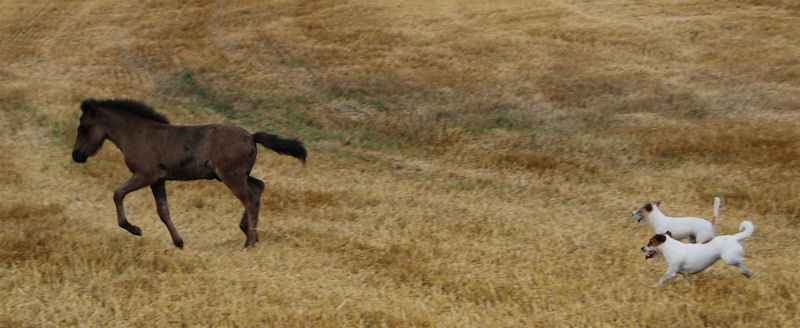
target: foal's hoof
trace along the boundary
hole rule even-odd
[[[249,247],[253,247],[259,240],[258,235],[258,231],[254,228],[248,228],[246,233],[247,237],[246,239],[245,248]]]
[[[128,231],[132,234],[137,236],[141,236],[142,235],[141,230],[140,228],[134,225],[130,225],[130,224],[128,225],[123,227],[124,229]]]
[[[178,248],[183,249],[183,240],[174,240],[173,242],[175,247],[176,246]]]
[[[257,238],[254,240],[252,240],[248,238],[248,239],[245,244],[244,247],[246,249],[251,247],[255,247],[255,245],[257,242],[258,241]]]

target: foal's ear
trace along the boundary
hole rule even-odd
[[[93,114],[96,109],[96,100],[91,98],[85,100],[81,102],[80,108],[83,113],[89,114]]]

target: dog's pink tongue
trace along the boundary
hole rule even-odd
[[[657,253],[654,251],[649,251],[646,255],[646,257],[644,258],[648,259],[652,258]]]

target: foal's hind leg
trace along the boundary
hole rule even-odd
[[[160,180],[155,183],[150,185],[150,187],[154,196],[159,217],[166,226],[170,234],[174,245],[179,248],[183,249],[183,241],[176,228],[171,220],[169,212],[165,188],[165,184],[164,180]]]
[[[260,207],[260,199],[264,189],[264,183],[260,180],[252,177],[248,177],[248,186],[251,193],[251,197],[255,198],[258,207],[256,211],[256,215],[258,215],[258,211]],[[248,218],[247,211],[245,211],[240,222],[239,228],[247,235],[248,227]],[[258,238],[255,240],[258,241]]]
[[[113,197],[117,212],[118,225],[133,234],[139,236],[141,235],[141,229],[138,227],[129,223],[126,217],[124,209],[123,200],[126,195],[131,192],[142,188],[154,182],[151,179],[144,175],[140,174],[135,174],[121,185],[115,189]]]
[[[259,205],[259,200],[251,189],[249,180],[250,178],[246,173],[232,172],[219,174],[223,182],[245,206],[245,213],[242,221],[247,221],[247,228],[245,233],[247,237],[245,247],[254,246],[258,239],[257,230],[257,225]],[[243,226],[240,222],[240,228]]]

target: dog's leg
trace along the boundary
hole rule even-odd
[[[748,278],[752,277],[745,265],[745,261],[744,259],[740,259],[735,265],[739,267],[741,274],[742,274]]]
[[[662,286],[665,282],[675,277],[679,268],[675,267],[669,266],[666,272],[663,276],[662,276],[657,284],[652,287],[656,288]]]
[[[745,263],[745,259],[741,257],[741,253],[735,254],[729,253],[727,254],[723,254],[722,259],[726,264],[739,267],[741,274],[742,274],[750,279],[751,275],[746,267]]]
[[[689,275],[685,273],[681,273],[683,279],[688,286],[691,286],[691,282],[690,277]]]

